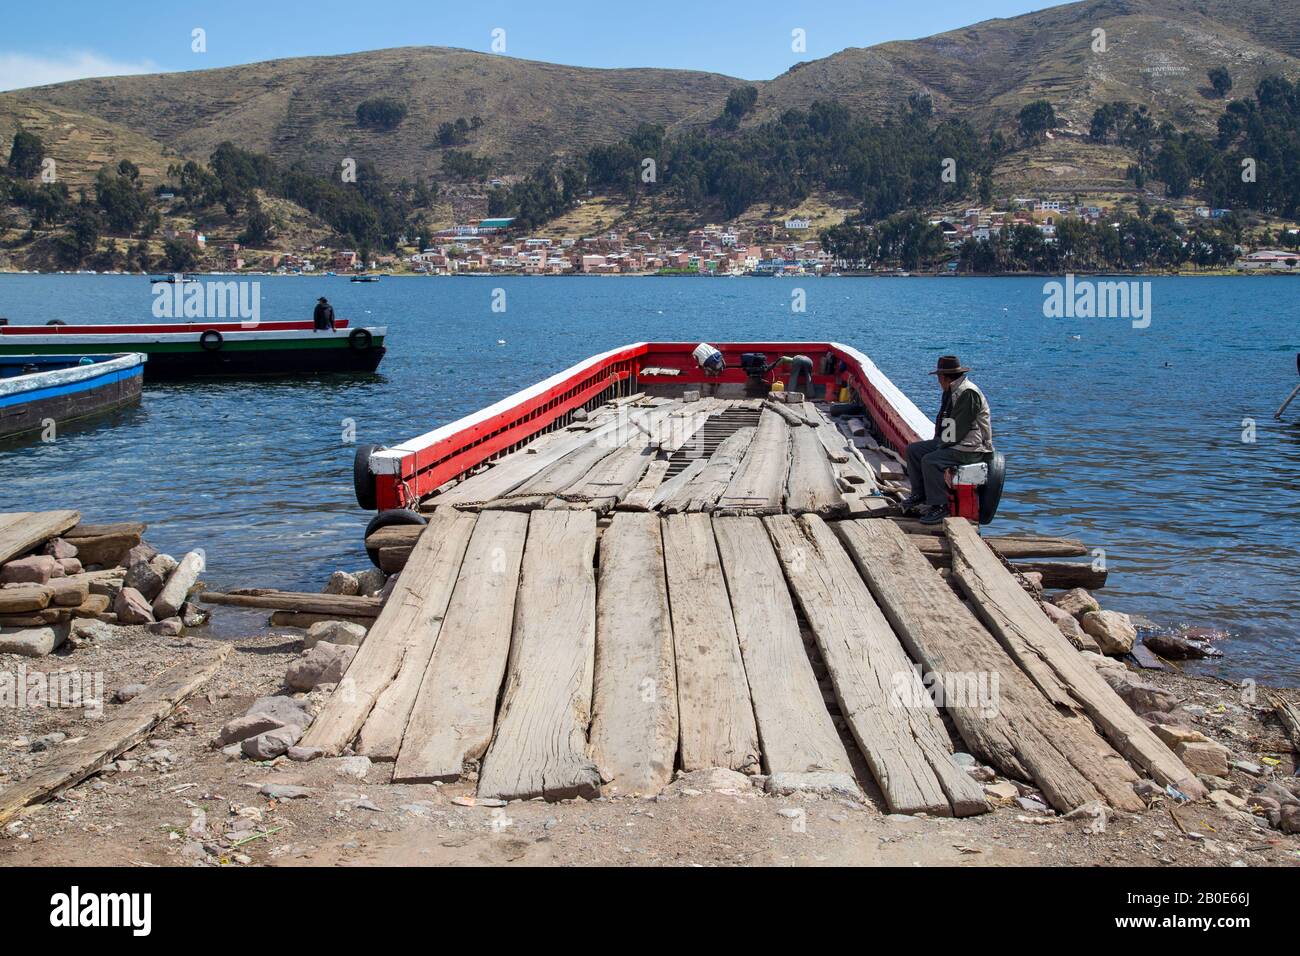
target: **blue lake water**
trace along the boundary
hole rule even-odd
[[[835,340],[860,348],[931,416],[939,398],[930,370],[939,353],[957,352],[991,400],[997,445],[1007,454],[1009,475],[1001,513],[990,530],[1074,535],[1103,550],[1111,575],[1104,603],[1167,623],[1226,628],[1225,660],[1198,668],[1229,678],[1300,682],[1300,403],[1278,424],[1271,414],[1297,382],[1295,356],[1300,346],[1300,283],[1291,278],[1153,278],[1151,324],[1140,330],[1124,319],[1048,319],[1043,316],[1044,279],[970,279],[388,278],[377,284],[352,284],[341,278],[261,277],[261,319],[308,318],[317,295],[328,295],[341,318],[389,327],[389,353],[377,375],[309,380],[147,385],[142,405],[99,425],[70,430],[53,442],[0,446],[0,511],[78,507],[89,521],[146,520],[152,544],[174,553],[200,545],[208,552],[210,585],[318,589],[331,569],[365,567],[360,535],[369,516],[355,505],[350,484],[352,449],[342,438],[351,420],[358,442],[390,444],[448,422],[600,350],[639,340]],[[150,322],[151,288],[144,277],[0,275],[0,314],[15,322]],[[255,627],[254,616],[222,609],[220,627]],[[795,289],[806,292],[806,312],[790,308]],[[505,290],[505,312],[492,310],[497,288]]]

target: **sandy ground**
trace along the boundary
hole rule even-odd
[[[237,639],[224,669],[116,769],[111,768],[0,828],[0,865],[549,865],[1131,865],[1300,865],[1300,837],[1281,834],[1257,816],[1208,803],[1176,806],[1163,799],[1143,814],[1118,814],[1099,830],[1096,820],[1035,816],[1014,805],[964,820],[889,815],[871,786],[867,803],[822,796],[775,797],[732,777],[715,791],[696,780],[682,781],[657,797],[610,796],[594,801],[514,802],[502,807],[470,805],[474,784],[390,785],[391,765],[346,758],[260,763],[224,755],[209,743],[224,722],[243,713],[256,697],[283,692],[282,676],[300,647],[300,633],[286,631]],[[0,657],[0,669],[60,670],[102,674],[107,696],[126,684],[145,682],[179,659],[202,653],[211,643],[199,637],[166,638],[132,628],[102,642],[40,660]],[[1233,750],[1234,758],[1281,757],[1271,778],[1294,783],[1292,756],[1272,713],[1242,705],[1237,688],[1218,682],[1148,672],[1144,675],[1207,710],[1194,725]],[[34,754],[31,742],[54,731],[74,740],[92,724],[81,709],[0,708],[0,787],[25,776],[54,756],[67,741]],[[259,791],[265,783],[306,787],[303,798],[275,801]],[[1239,797],[1250,794],[1261,781],[1235,771],[1228,785]]]

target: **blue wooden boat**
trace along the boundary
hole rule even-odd
[[[52,421],[56,431],[67,424],[138,402],[140,398],[146,355],[139,353],[96,355],[0,355],[0,439],[6,439],[46,429]]]

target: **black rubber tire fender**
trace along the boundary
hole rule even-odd
[[[355,328],[350,331],[348,337],[349,346],[354,350],[359,351],[368,351],[372,346],[373,338],[371,333],[368,329],[362,328]]]
[[[382,450],[382,446],[365,444],[357,447],[354,456],[353,469],[354,491],[358,505],[365,510],[374,510],[377,506],[376,485],[375,478],[369,467],[369,459],[375,451]]]
[[[199,341],[201,348],[205,351],[217,351],[222,348],[224,341],[223,337],[220,331],[213,329],[209,329],[201,333]]]
[[[979,501],[979,520],[981,525],[989,524],[995,516],[998,509],[1003,492],[1005,477],[1005,458],[1001,452],[995,450],[988,466],[988,474],[985,484],[980,488]]]
[[[366,526],[363,541],[380,528],[399,525],[427,525],[427,519],[419,513],[409,509],[390,509],[379,512]],[[374,567],[379,567],[379,560],[378,549],[367,547],[367,553]]]

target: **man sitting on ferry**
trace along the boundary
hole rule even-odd
[[[939,357],[936,369],[929,373],[937,376],[943,395],[935,426],[935,438],[910,444],[906,451],[906,471],[912,487],[912,494],[900,504],[903,514],[913,514],[924,505],[919,521],[928,525],[938,524],[949,515],[945,470],[967,464],[991,461],[993,456],[991,418],[988,404],[983,392],[966,376],[970,370],[962,365],[955,355]]]

